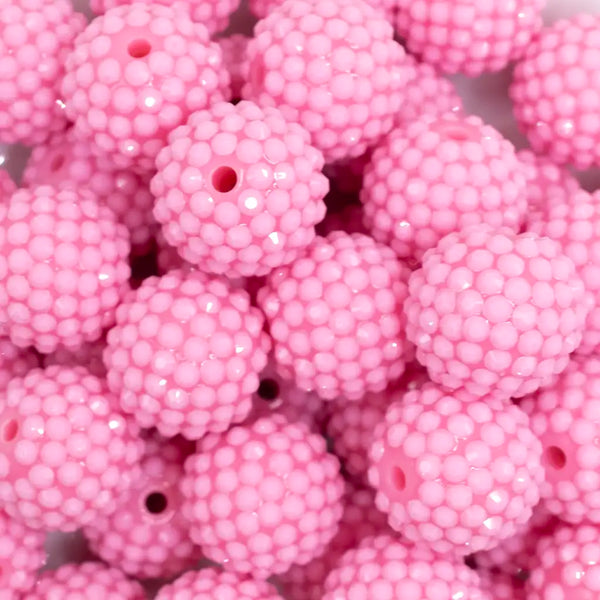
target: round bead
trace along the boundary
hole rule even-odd
[[[274,359],[280,372],[288,378],[293,378],[300,389],[315,392],[327,401],[341,395],[350,400],[358,400],[366,391],[382,391],[388,384],[403,374],[406,362],[412,358],[412,348],[405,338],[405,323],[402,309],[407,293],[408,268],[397,260],[390,249],[361,234],[347,234],[339,231],[315,239],[303,256],[290,265],[271,272],[264,288],[259,291],[258,302],[266,316],[274,346]]]
[[[301,123],[311,134],[314,145],[323,151],[327,162],[358,156],[390,130],[403,98],[403,89],[409,79],[411,70],[403,49],[393,38],[392,26],[381,13],[362,0],[298,0],[283,3],[256,25],[254,38],[247,47],[250,66],[248,81],[243,90],[243,97],[257,101],[260,106],[277,106],[289,121]]]
[[[409,283],[409,296],[405,304],[408,338],[417,345],[417,359],[426,367],[432,380],[454,390],[464,386],[469,393],[479,396],[489,394],[505,397],[521,397],[551,382],[568,365],[569,355],[579,346],[588,309],[585,289],[572,261],[564,255],[556,242],[529,232],[517,235],[505,230],[493,230],[483,225],[445,236],[436,247],[425,254],[422,268],[412,274]]]
[[[600,26],[600,15],[582,14],[567,20],[561,20],[546,29],[531,43],[523,60],[517,64],[510,93],[513,103],[515,116],[535,152],[547,155],[555,164],[570,164],[582,170],[594,165],[600,166],[600,117],[596,108],[600,100],[600,82],[597,76],[597,67],[600,56],[598,33]]]
[[[116,326],[109,331],[104,359],[108,370],[108,385],[119,398],[122,409],[133,416],[143,428],[156,427],[165,438],[180,434],[189,439],[199,439],[209,431],[220,432],[245,419],[252,408],[252,395],[259,386],[258,373],[266,366],[269,341],[263,330],[263,318],[258,309],[251,307],[249,295],[244,290],[233,290],[225,280],[213,279],[197,271],[175,271],[160,277],[147,278],[128,301],[119,306]]]
[[[117,403],[106,387],[105,382],[80,367],[73,368],[53,366],[44,370],[35,368],[24,377],[12,379],[0,400],[0,499],[7,513],[34,528],[50,530],[72,531],[96,519],[99,514],[114,510],[117,496],[130,486],[139,474],[139,461],[144,448],[137,427],[115,409]]]
[[[40,186],[29,189],[20,189],[4,204],[0,204],[0,297],[2,301],[1,320],[13,343],[21,347],[33,346],[41,352],[51,352],[61,345],[74,349],[85,342],[100,339],[103,329],[114,324],[116,308],[128,288],[130,269],[128,262],[129,236],[125,226],[118,224],[112,210],[99,204],[95,197],[84,189],[57,189],[50,186]]]
[[[478,400],[463,394],[450,395],[434,384],[428,383],[420,388],[409,392],[388,408],[384,421],[376,429],[370,455],[372,465],[368,474],[371,485],[377,490],[376,502],[379,509],[387,513],[390,525],[413,542],[426,543],[433,551],[463,555],[490,548],[516,533],[519,527],[528,521],[539,498],[539,488],[544,476],[541,444],[532,433],[527,416],[517,407],[508,402],[492,398]]]
[[[72,48],[76,37],[85,27],[85,18],[80,13],[75,13],[70,0],[0,0],[0,55],[2,59],[0,69],[0,142],[33,145],[42,143],[50,133],[64,129],[68,123],[61,107],[59,89],[65,70],[65,58]]]
[[[326,209],[323,199],[328,190],[328,181],[321,171],[323,164],[322,154],[310,145],[309,135],[299,124],[286,122],[277,108],[260,108],[252,102],[243,101],[235,106],[226,102],[214,104],[210,110],[195,112],[185,125],[171,133],[169,145],[157,157],[157,173],[150,184],[157,201],[153,214],[162,226],[166,241],[177,248],[182,256],[201,270],[236,277],[262,276],[274,269],[295,259],[315,237],[314,226],[324,218]]]
[[[186,460],[185,467],[186,474],[181,484],[184,498],[183,514],[191,522],[190,535],[201,547],[206,557],[219,563],[227,570],[243,574],[250,573],[260,579],[287,571],[293,565],[306,564],[324,552],[337,530],[342,511],[343,480],[339,472],[339,461],[327,452],[325,440],[321,436],[314,434],[302,423],[290,423],[283,415],[271,414],[231,428],[226,433],[209,435],[199,442],[197,453]]]
[[[126,169],[133,167],[140,172],[152,172],[157,154],[166,143],[168,134],[176,127],[184,123],[191,113],[229,96],[229,77],[222,65],[222,55],[219,46],[210,40],[207,29],[202,24],[193,22],[187,14],[173,7],[139,3],[115,7],[94,20],[78,38],[75,48],[66,61],[66,73],[62,86],[67,115],[74,123],[75,134],[79,139],[89,141],[92,153],[110,160],[115,168]]]
[[[251,38],[241,34],[233,34],[216,40],[221,49],[223,58],[223,65],[229,71],[231,90],[231,100],[234,101],[241,99],[243,86],[247,82],[249,66],[247,51],[248,45]]]

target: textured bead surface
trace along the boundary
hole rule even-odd
[[[342,511],[343,480],[339,472],[339,460],[326,452],[325,440],[300,423],[291,423],[282,415],[273,414],[232,428],[225,433],[208,435],[198,443],[198,452],[185,461],[186,474],[181,484],[184,497],[183,514],[191,523],[191,538],[200,545],[206,557],[222,564],[225,569],[241,573],[250,573],[259,578],[285,572],[294,564],[306,564],[324,551],[336,532]]]
[[[258,292],[258,304],[265,313],[274,345],[274,357],[279,370],[304,390],[313,390],[324,399],[334,399],[340,394],[351,400],[359,399],[366,391],[383,391],[389,382],[399,378],[404,372],[406,361],[412,359],[412,348],[405,338],[405,324],[402,308],[407,293],[406,280],[409,269],[397,260],[390,249],[364,235],[333,232],[325,238],[317,237],[302,257],[289,266],[275,270],[268,278],[266,286]]]
[[[297,0],[283,3],[256,25],[254,38],[247,47],[250,66],[248,82],[243,91],[244,97],[255,101],[262,106],[277,106],[288,120],[301,123],[310,133],[315,146],[322,150],[328,162],[361,155],[372,144],[391,129],[394,118],[402,103],[403,91],[411,72],[403,48],[393,40],[392,26],[382,14],[362,0]]]
[[[130,270],[127,260],[129,252],[129,236],[125,227],[117,223],[114,213],[106,207],[100,206],[95,197],[84,190],[58,189],[49,186],[18,190],[7,203],[0,205],[0,297],[2,301],[1,319],[13,343],[21,347],[33,345],[41,352],[53,352],[59,345],[75,348],[84,342],[99,339],[103,329],[114,323],[115,309],[126,291]]]
[[[78,38],[75,49],[66,62],[66,73],[62,86],[67,115],[73,121],[76,137],[89,141],[92,151],[99,156],[106,156],[118,168],[134,168],[143,172],[151,172],[156,155],[166,142],[169,132],[183,123],[191,113],[229,96],[229,77],[222,65],[222,54],[217,44],[210,41],[208,32],[202,24],[192,22],[189,15],[174,8],[155,4],[136,3],[114,8],[94,20]]]
[[[372,464],[368,474],[371,485],[377,489],[376,503],[379,509],[387,513],[390,525],[412,541],[428,544],[431,549],[443,553],[452,552],[463,555],[493,547],[498,542],[515,534],[519,527],[528,521],[539,498],[539,488],[544,476],[541,444],[532,434],[527,416],[517,407],[507,402],[490,398],[477,400],[462,394],[450,395],[434,384],[429,383],[407,393],[400,402],[394,402],[387,410],[384,422],[377,427],[370,453]]]
[[[0,391],[4,390],[12,378],[22,376],[35,367],[39,366],[39,357],[31,348],[23,349],[16,346],[9,340],[4,338],[0,338]]]
[[[67,121],[59,99],[59,86],[65,71],[64,63],[67,54],[71,51],[75,37],[86,27],[83,15],[75,13],[70,0],[0,0],[0,143],[20,142],[31,145],[43,142],[51,132],[66,128]]]
[[[264,18],[284,2],[282,0],[248,0],[248,5],[253,14],[260,19]],[[373,7],[383,12],[384,16],[392,23],[394,20],[396,9],[396,0],[365,0]]]
[[[433,116],[427,115],[402,128],[392,132],[374,152],[370,163],[365,170],[361,200],[364,206],[365,225],[376,239],[391,246],[401,258],[420,260],[426,250],[435,246],[443,236],[471,225],[485,223],[493,227],[505,226],[518,233],[526,211],[526,180],[517,158],[513,145],[492,127],[484,124],[478,117]]]
[[[222,52],[224,67],[228,70],[230,78],[231,100],[238,100],[241,98],[243,85],[247,82],[249,68],[249,64],[247,56],[247,50],[248,44],[251,38],[241,34],[233,34],[216,40],[220,47]]]
[[[600,164],[600,117],[596,108],[600,100],[600,81],[597,76],[597,66],[600,56],[598,33],[600,26],[600,17],[582,13],[567,20],[562,20],[545,29],[529,47],[523,60],[517,64],[510,93],[514,104],[514,112],[521,128],[526,135],[535,152],[545,154],[557,164],[571,164],[581,169]]]
[[[34,591],[23,596],[23,600],[116,600],[145,600],[146,596],[140,584],[127,578],[122,572],[115,568],[108,567],[99,562],[87,562],[82,564],[67,564],[54,571],[47,571],[41,575]]]
[[[463,600],[491,600],[491,596],[481,591],[477,574],[460,561],[449,556],[437,555],[428,548],[408,545],[386,534],[364,538],[357,549],[349,550],[342,558],[338,567],[331,572],[326,581],[323,600],[395,600],[399,598],[403,600],[446,600],[450,598],[459,598]]]
[[[408,49],[421,57],[423,61],[439,67],[442,71],[450,73],[461,73],[474,76],[503,69],[511,61],[521,57],[542,26],[542,9],[546,4],[545,0],[517,0],[513,1],[463,0],[442,1],[436,0],[398,0],[397,19],[396,25],[399,35],[405,39]]]
[[[417,359],[427,367],[431,379],[451,389],[465,388],[474,395],[482,396],[488,393],[504,397],[520,397],[550,383],[568,365],[569,355],[579,346],[588,308],[584,286],[571,260],[563,255],[557,242],[530,233],[515,235],[507,231],[495,231],[482,226],[444,237],[436,248],[425,255],[422,268],[412,274],[409,284],[410,293],[405,305],[408,323],[406,336],[417,345]]]
[[[282,600],[274,586],[267,582],[253,579],[228,572],[224,572],[211,568],[206,568],[199,571],[186,573],[170,584],[162,587],[155,600]]]
[[[34,369],[23,378],[14,378],[0,399],[0,499],[7,513],[32,527],[49,530],[72,531],[97,518],[98,514],[114,510],[116,497],[131,484],[139,474],[138,464],[143,450],[138,428],[115,409],[117,403],[106,387],[105,382],[80,367],[73,368],[54,366],[43,369]]]
[[[143,428],[155,427],[166,437],[182,434],[189,439],[199,439],[209,431],[218,432],[226,430],[231,423],[243,421],[252,408],[251,396],[259,386],[258,374],[266,365],[269,340],[262,331],[263,318],[258,309],[251,307],[248,294],[242,290],[233,290],[224,279],[212,279],[197,271],[175,271],[145,280],[133,296],[118,308],[116,326],[109,331],[104,359],[108,369],[108,385],[119,397],[122,410],[131,413]]]
[[[323,155],[310,145],[309,135],[299,124],[286,122],[277,108],[261,108],[252,102],[243,101],[235,106],[229,103],[217,103],[208,110],[194,113],[185,125],[175,130],[170,136],[170,143],[157,157],[158,174],[152,180],[151,188],[156,198],[155,217],[163,226],[163,233],[167,242],[176,247],[184,258],[202,270],[234,277],[262,276],[279,266],[291,262],[315,238],[314,225],[323,219],[326,209],[323,199],[328,190],[327,178],[321,173]]]

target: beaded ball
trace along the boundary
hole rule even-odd
[[[67,115],[74,123],[75,136],[89,142],[92,152],[111,161],[115,168],[123,169],[134,168],[142,173],[152,172],[156,155],[166,143],[168,134],[176,127],[184,123],[191,113],[229,96],[229,75],[223,67],[219,45],[210,41],[208,30],[202,24],[193,22],[188,15],[174,7],[136,2],[108,10],[105,14],[93,20],[77,39],[76,45],[66,62],[66,73],[62,86]]]
[[[544,30],[529,46],[525,57],[516,66],[510,93],[516,118],[521,128],[535,152],[546,155],[557,164],[569,164],[581,169],[600,165],[600,119],[597,108],[600,97],[600,80],[597,75],[597,67],[600,56],[598,33],[600,26],[600,15],[580,14],[557,22]]]
[[[404,40],[409,51],[417,55],[425,62],[434,65],[447,73],[463,73],[470,76],[476,76],[486,72],[500,71],[511,62],[523,56],[542,27],[542,10],[545,6],[546,0],[455,0],[450,1],[428,0],[397,0],[397,31]]]
[[[263,106],[277,106],[288,120],[301,123],[311,134],[314,145],[323,151],[327,162],[358,156],[390,130],[402,103],[404,88],[412,71],[402,46],[393,40],[393,28],[380,12],[362,0],[296,0],[283,3],[255,26],[255,36],[248,46],[249,70],[248,82],[243,89],[243,96]]]
[[[539,489],[544,477],[541,445],[532,432],[526,414],[507,401],[491,398],[476,399],[466,394],[451,394],[434,384],[426,383],[421,388],[407,392],[402,399],[391,404],[382,423],[377,426],[370,452],[371,466],[368,474],[371,485],[377,490],[376,503],[378,508],[387,514],[391,527],[413,542],[426,544],[434,551],[464,555],[490,548],[516,533],[519,527],[528,521],[540,497]]]
[[[247,50],[251,38],[241,34],[232,34],[225,37],[219,38],[215,40],[219,45],[221,49],[223,58],[223,65],[228,70],[230,78],[231,96],[231,101],[237,101],[241,99],[243,86],[247,82],[249,66]]]
[[[321,172],[324,163],[322,154],[311,145],[308,133],[299,124],[287,122],[276,108],[262,108],[245,100],[235,106],[226,102],[214,104],[209,110],[195,112],[185,124],[170,135],[170,144],[160,152],[156,161],[158,172],[150,184],[156,199],[154,214],[161,225],[166,241],[177,248],[182,257],[202,270],[232,277],[264,276],[275,268],[293,261],[315,237],[314,226],[324,218],[326,210],[323,200],[329,188],[327,179]]]
[[[343,508],[344,481],[339,472],[339,461],[327,452],[324,438],[311,432],[303,423],[291,423],[281,414],[271,414],[231,428],[225,433],[208,435],[198,443],[197,453],[187,459],[181,487],[184,498],[183,514],[190,522],[190,537],[200,545],[206,557],[222,565],[226,570],[244,574],[251,573],[260,579],[287,571],[293,565],[305,565],[324,552],[337,531]]]
[[[85,18],[74,10],[70,0],[0,0],[0,143],[21,143],[31,145],[42,143],[51,133],[66,128],[67,121],[60,98],[59,87],[65,72],[65,58],[72,48],[76,37],[85,28]]]
[[[407,295],[406,282],[410,269],[396,259],[392,250],[361,234],[348,234],[337,231],[325,237],[317,237],[302,257],[290,265],[273,271],[258,294],[258,304],[265,314],[274,347],[274,357],[278,370],[302,389],[315,392],[328,401],[341,395],[350,400],[357,400],[367,391],[380,392],[392,381],[400,378],[413,351],[405,336],[405,321],[402,308]]]
[[[264,319],[259,310],[251,306],[248,292],[232,289],[226,280],[210,277],[197,271],[174,270],[161,277],[153,277],[145,280],[128,301],[122,304],[117,311],[117,325],[109,331],[104,359],[108,370],[108,385],[119,398],[122,409],[133,416],[143,428],[156,427],[165,438],[180,434],[189,439],[199,439],[209,431],[218,432],[226,430],[231,424],[243,421],[251,411],[253,394],[259,387],[258,373],[265,367],[270,344],[267,335],[262,331]]]
[[[409,282],[409,296],[405,304],[408,338],[417,345],[417,359],[426,367],[432,380],[454,390],[463,387],[470,393],[479,396],[490,394],[506,398],[524,396],[549,383],[568,366],[569,354],[579,346],[588,310],[588,300],[583,283],[572,261],[563,254],[558,243],[529,232],[517,235],[507,230],[495,230],[482,225],[443,237],[437,247],[425,254],[422,268],[413,273]]]
[[[60,346],[75,348],[85,342],[100,339],[103,329],[114,324],[116,308],[128,288],[130,269],[128,262],[129,234],[110,209],[100,205],[95,197],[84,189],[58,189],[50,186],[19,189],[5,204],[0,204],[0,321],[14,344],[21,347],[33,346],[41,352],[52,352]]]
[[[518,233],[526,211],[526,179],[515,152],[514,146],[493,128],[477,117],[437,116],[427,115],[391,133],[375,151],[365,170],[363,187],[360,198],[364,206],[365,224],[376,240],[389,245],[402,258],[420,261],[425,251],[435,246],[445,235],[472,225],[485,223],[493,227],[506,227]]]

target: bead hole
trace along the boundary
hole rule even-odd
[[[548,462],[551,467],[557,470],[561,470],[565,467],[567,460],[565,452],[560,448],[556,446],[550,446],[546,451],[546,457]]]
[[[62,168],[62,165],[63,167],[65,161],[65,157],[61,154],[56,156],[55,156],[51,163],[50,168],[51,172],[55,172]]]
[[[236,186],[238,179],[236,171],[232,168],[228,166],[221,166],[214,171],[212,177],[212,184],[215,190],[221,193],[226,193],[231,191]]]
[[[128,52],[131,57],[136,58],[141,58],[145,57],[150,53],[151,49],[151,44],[146,40],[142,39],[138,39],[131,42],[128,47]]]
[[[258,390],[258,394],[263,400],[268,401],[272,401],[278,398],[280,390],[279,385],[274,379],[264,379],[260,381]]]
[[[163,513],[166,509],[168,504],[166,496],[161,492],[153,492],[148,495],[145,500],[145,506],[149,513],[154,514],[159,514]]]
[[[399,467],[394,467],[392,471],[392,475],[391,477],[393,486],[396,490],[401,491],[405,490],[406,484],[406,477],[404,471]]]
[[[3,425],[1,437],[3,442],[10,442],[14,441],[17,436],[19,429],[19,425],[15,419],[10,419]]]

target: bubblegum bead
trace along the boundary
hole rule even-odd
[[[113,211],[99,204],[93,195],[85,190],[57,189],[50,186],[40,186],[30,189],[19,189],[6,204],[0,204],[0,297],[2,301],[2,321],[13,343],[21,347],[33,346],[41,352],[50,353],[60,346],[75,348],[85,342],[99,339],[104,328],[113,324],[116,308],[126,291],[130,272],[128,258],[130,246],[128,233],[124,226],[118,223]]]
[[[4,203],[8,200],[17,189],[17,188],[9,173],[5,170],[0,168],[0,202]]]
[[[41,144],[52,132],[64,129],[67,123],[59,93],[60,84],[65,72],[65,57],[72,49],[76,36],[85,28],[85,18],[74,11],[70,0],[0,0],[0,122],[0,142],[9,144],[19,142],[30,145]]]
[[[481,590],[477,574],[459,560],[450,556],[438,555],[426,547],[411,546],[386,534],[365,538],[357,548],[349,550],[342,558],[338,567],[333,570],[326,579],[323,600],[395,600],[399,598],[403,600],[445,600],[458,597],[462,600],[491,600],[491,596]]]
[[[36,581],[37,572],[43,565],[46,559],[46,554],[44,549],[45,533],[29,529],[21,523],[0,510],[0,599],[5,600],[18,600],[21,594],[32,589]]]
[[[105,378],[107,374],[107,370],[103,360],[103,353],[106,346],[106,340],[104,336],[93,342],[85,343],[73,349],[68,349],[64,347],[59,347],[53,352],[43,356],[43,366],[46,367],[54,365],[59,365],[71,367],[78,366],[85,367],[92,374],[100,378]]]
[[[231,90],[231,97],[232,101],[239,100],[242,95],[242,89],[247,80],[248,76],[249,65],[247,55],[247,48],[251,38],[241,34],[233,34],[216,40],[221,49],[223,58],[223,65],[229,71]]]
[[[596,108],[600,100],[600,82],[597,76],[597,66],[600,55],[598,36],[600,17],[589,14],[581,14],[566,20],[561,20],[546,29],[531,43],[523,60],[517,64],[510,92],[517,121],[535,152],[546,155],[556,164],[570,164],[582,170],[600,164],[600,119]]]
[[[568,364],[569,356],[580,344],[588,308],[585,289],[572,261],[564,255],[556,242],[529,232],[518,235],[508,231],[479,226],[447,236],[424,256],[422,268],[413,273],[409,282],[409,296],[405,304],[408,338],[417,345],[417,359],[426,367],[432,380],[452,390],[463,387],[476,397],[490,394],[506,398],[523,396],[551,382]]]
[[[370,163],[365,170],[361,200],[364,206],[365,224],[376,240],[389,245],[401,258],[421,260],[426,250],[433,247],[446,235],[469,226],[484,223],[494,227],[506,227],[518,233],[526,211],[526,179],[512,144],[493,128],[474,116],[460,117],[449,115],[441,117],[427,115],[393,132],[374,152]]]
[[[250,68],[248,82],[243,90],[243,96],[263,106],[277,106],[288,120],[300,123],[311,133],[313,144],[323,152],[327,162],[359,156],[392,128],[394,118],[400,107],[411,70],[402,47],[393,40],[393,28],[381,13],[362,0],[298,0],[283,3],[255,26],[255,38],[248,45]]]
[[[66,564],[54,571],[46,571],[40,576],[34,591],[24,595],[22,600],[56,600],[60,599],[87,600],[145,600],[146,596],[142,587],[139,583],[129,579],[118,569],[106,566],[99,562],[87,562],[80,564]]]
[[[342,513],[343,480],[339,472],[339,461],[327,452],[325,440],[301,423],[290,423],[283,415],[271,414],[231,428],[225,433],[208,435],[198,443],[197,453],[186,460],[185,467],[186,474],[181,484],[184,499],[183,514],[190,522],[190,535],[201,547],[206,557],[219,563],[227,570],[243,574],[250,573],[261,579],[287,571],[293,565],[304,565],[323,553],[336,533]]]
[[[541,445],[530,429],[527,415],[516,406],[501,400],[490,398],[478,400],[465,394],[451,395],[435,385],[429,383],[404,395],[403,399],[390,405],[383,421],[376,429],[370,455],[372,465],[368,474],[371,485],[377,490],[376,503],[378,508],[388,514],[390,526],[414,542],[425,543],[434,551],[464,555],[490,548],[516,533],[519,527],[528,521],[540,497],[539,488],[544,476]]]
[[[104,359],[108,370],[108,385],[119,398],[122,409],[133,416],[143,428],[156,427],[163,436],[170,437],[181,434],[190,439],[199,439],[209,431],[220,432],[245,419],[252,409],[252,395],[259,386],[258,373],[266,366],[269,341],[262,329],[264,320],[258,309],[250,306],[250,298],[244,290],[233,290],[225,280],[213,279],[197,271],[174,270],[161,277],[153,277],[145,280],[128,301],[119,306],[116,326],[109,331]]]
[[[336,231],[323,238],[318,236],[300,259],[271,273],[264,288],[259,291],[258,304],[265,314],[274,346],[274,359],[280,372],[294,381],[301,390],[314,391],[324,399],[331,400],[341,395],[350,400],[356,400],[369,391],[380,391],[403,374],[407,360],[412,359],[412,348],[405,338],[405,322],[402,309],[407,293],[406,280],[409,274],[408,268],[397,260],[390,249],[361,234],[348,234]]]
[[[269,600],[282,600],[275,587],[266,581],[255,580],[248,577],[238,575],[234,573],[223,572],[213,568],[206,568],[199,571],[186,573],[172,583],[161,588],[157,595],[155,600]]]
[[[139,474],[139,462],[143,449],[138,428],[115,409],[117,403],[104,382],[81,367],[52,366],[44,370],[35,368],[24,377],[12,379],[0,400],[0,498],[8,514],[35,528],[50,530],[72,531],[96,519],[99,514],[114,510],[117,496],[132,483]]]
[[[132,249],[137,255],[143,255],[151,248],[157,225],[152,214],[154,198],[149,189],[150,178],[138,175],[129,170],[118,170],[109,161],[97,157],[92,153],[89,143],[77,139],[72,129],[54,135],[43,145],[38,146],[34,149],[23,173],[23,186],[34,187],[40,185],[51,185],[57,188],[69,187],[76,190],[84,188],[93,193],[101,204],[109,207],[115,214],[119,222],[126,226],[129,232]]]
[[[138,2],[114,8],[94,20],[77,39],[76,45],[66,62],[66,73],[62,86],[67,115],[74,123],[75,136],[84,141],[88,141],[92,152],[111,161],[116,169],[134,169],[146,173],[153,171],[156,155],[166,143],[168,134],[176,127],[184,123],[191,113],[229,96],[229,76],[222,66],[222,56],[219,46],[210,40],[208,31],[202,24],[193,22],[187,14],[173,7]]]
[[[156,164],[158,171],[150,184],[156,199],[154,215],[162,227],[166,241],[177,248],[182,257],[202,270],[232,277],[264,276],[275,268],[293,261],[315,237],[314,226],[324,218],[326,210],[323,200],[328,190],[328,181],[321,171],[324,163],[322,154],[310,145],[309,135],[299,124],[287,122],[276,108],[262,108],[251,102],[243,101],[236,105],[224,102],[213,105],[210,110],[195,112],[185,125],[175,130],[169,137],[170,143],[158,156]]]
[[[5,389],[12,378],[23,376],[32,369],[39,366],[39,356],[30,348],[24,349],[16,346],[9,340],[4,338],[0,338],[0,392]]]
[[[476,76],[486,72],[500,71],[512,61],[522,57],[542,27],[542,10],[545,6],[545,0],[503,0],[492,2],[485,0],[454,0],[450,2],[433,0],[398,0],[397,19],[396,25],[399,34],[405,41],[408,49],[423,60],[448,73],[463,73],[470,76]]]

